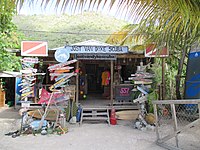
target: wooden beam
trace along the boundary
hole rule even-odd
[[[159,142],[160,144],[165,142],[172,138],[174,138],[177,134],[181,134],[179,133],[185,132],[192,127],[196,125],[199,125],[200,121],[200,119],[198,119],[189,124],[180,129],[173,133],[166,136],[159,140],[157,140],[158,144]]]
[[[162,143],[157,143],[159,142],[155,143],[159,146],[169,150],[182,150],[182,149],[172,146],[168,144]]]
[[[76,103],[78,106],[79,96],[79,73],[77,73],[76,78]],[[76,69],[79,69],[79,61],[77,61],[76,64]]]
[[[166,99],[165,98],[165,58],[162,58],[162,100]]]
[[[110,66],[111,72],[111,79],[110,92],[110,96],[111,94],[110,98],[111,102],[111,106],[113,106],[113,93],[114,95],[113,90],[113,86],[114,88],[113,83],[114,79],[113,81],[114,69],[114,63],[112,59],[111,61],[111,66],[110,64],[111,68]]]
[[[192,100],[188,99],[190,100],[159,100],[151,102],[154,104],[198,104],[200,101],[200,99],[190,99]]]
[[[199,120],[200,118],[200,103],[198,103],[199,116]]]
[[[158,122],[158,114],[157,105],[155,104],[153,104],[154,110],[154,115],[156,120],[155,124],[156,128],[155,129],[157,137],[157,140],[160,140],[160,137],[158,129],[159,125],[158,124],[159,120]]]
[[[145,58],[144,54],[135,54],[129,53],[127,54],[121,54],[117,55],[117,58]]]
[[[17,81],[17,78],[19,77],[15,77],[15,97],[14,105],[14,109],[16,109],[17,105],[17,90],[16,86],[17,86],[19,85],[16,85]],[[0,89],[1,91],[1,87]]]
[[[174,125],[174,130],[175,134],[178,128],[177,121],[176,112],[175,105],[173,104],[171,104],[172,116],[173,121]],[[176,147],[180,147],[178,145],[178,136],[177,138],[178,135],[177,134],[175,135]]]

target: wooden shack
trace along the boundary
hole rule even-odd
[[[74,47],[74,52],[77,47],[81,49],[81,51],[76,49],[77,52],[70,54],[70,59],[77,59],[78,61],[74,67],[79,70],[79,74],[75,77],[71,83],[72,84],[76,85],[76,102],[87,105],[106,105],[110,104],[112,105],[116,102],[132,102],[131,95],[133,85],[128,79],[132,73],[135,73],[137,69],[141,62],[145,65],[152,61],[148,58],[145,58],[143,53],[140,54],[127,51],[128,52],[120,53],[116,52],[116,53],[94,52],[93,50],[101,51],[101,49],[105,49],[106,47],[115,48],[117,49],[118,47],[110,45],[106,43],[99,42],[99,41],[90,40],[84,42],[78,43],[68,46],[56,48],[49,51],[49,57],[42,57],[44,68],[47,68],[49,64],[57,63],[54,57],[55,51],[58,49],[66,49],[66,52],[69,48],[67,47]],[[105,70],[109,72],[109,80],[107,85],[102,85],[102,74]],[[52,83],[49,79],[48,72],[46,72],[46,76],[42,86],[48,87]],[[123,92],[123,96],[121,98],[119,95],[119,91]]]

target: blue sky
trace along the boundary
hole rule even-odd
[[[58,15],[62,13],[61,10],[61,5],[58,6],[57,10],[56,12],[55,5],[55,1],[51,1],[45,9],[45,7],[44,3],[41,7],[41,3],[39,2],[33,1],[31,4],[27,2],[25,4],[19,12],[19,14],[29,15],[40,14],[58,14]],[[103,4],[102,2],[98,10],[99,11],[103,13],[108,14],[115,15],[116,10],[113,8],[110,12],[108,8],[110,6],[106,5],[103,10],[103,7],[102,9]],[[65,13],[72,14],[72,11],[71,12],[70,7],[67,7]],[[81,11],[77,9],[73,12],[73,14],[81,13]],[[94,8],[89,10],[90,11],[95,10],[96,12],[97,8],[95,5]],[[89,5],[90,4],[86,4],[85,8],[83,8],[83,10],[86,9]]]
[[[51,1],[45,9],[45,7],[44,3],[41,7],[41,3],[39,2],[33,1],[31,4],[27,2],[24,4],[20,10],[18,8],[18,14],[29,15],[41,14],[46,15],[50,15],[55,14],[53,15],[58,15],[62,14],[61,9],[61,5],[58,6],[57,11],[55,8],[55,0],[51,0]],[[103,7],[104,2],[102,2],[98,10],[97,10],[97,6],[93,6],[95,7],[93,9],[89,9],[89,11],[97,11],[101,13],[107,15],[113,16],[117,18],[118,19],[126,20],[127,21],[131,21],[126,18],[125,17],[125,13],[122,15],[116,14],[117,3],[113,6],[111,10],[109,10],[109,6],[108,3]],[[67,6],[65,13],[69,14],[69,15],[81,13],[81,11],[82,10],[78,9],[71,11],[69,6],[68,8]],[[89,5],[90,4],[86,4],[84,9],[86,10]]]

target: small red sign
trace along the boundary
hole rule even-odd
[[[21,56],[48,56],[48,51],[47,42],[41,41],[22,41],[21,44]]]
[[[155,44],[149,44],[146,48],[145,53],[145,57],[168,57],[169,55],[168,49],[165,47],[164,47],[161,49],[157,49]]]

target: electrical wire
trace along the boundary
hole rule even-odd
[[[55,31],[48,31],[34,30],[29,30],[19,29],[19,31],[26,32],[36,32],[43,33],[47,33],[60,34],[58,33],[63,34],[70,34],[74,35],[72,34],[77,35],[139,35],[136,33],[130,33],[132,34],[128,33],[127,34],[123,33],[110,33],[112,34],[106,33],[95,33],[81,32],[69,32]]]

